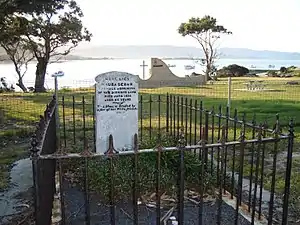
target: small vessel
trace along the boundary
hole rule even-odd
[[[168,67],[176,67],[176,65],[174,64],[168,64]]]
[[[191,65],[186,65],[184,66],[186,70],[190,70],[195,69],[195,66]]]
[[[269,65],[268,68],[275,68],[275,65]]]
[[[250,68],[256,68],[256,66],[252,65],[251,64]]]

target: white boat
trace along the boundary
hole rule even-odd
[[[195,69],[195,66],[191,65],[186,65],[184,66],[186,70],[190,70]]]
[[[176,67],[176,65],[174,64],[168,64],[168,67]]]

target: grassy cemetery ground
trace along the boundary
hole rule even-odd
[[[246,120],[251,121],[255,112],[257,124],[267,121],[272,129],[276,119],[275,114],[279,112],[281,124],[285,132],[290,118],[295,118],[296,135],[300,134],[300,85],[286,85],[288,81],[300,81],[298,78],[232,78],[231,111],[232,116],[235,108],[240,112],[238,116],[241,120],[242,113],[246,112]],[[30,93],[26,94],[16,93],[11,94],[1,94],[0,99],[0,109],[4,110],[4,122],[0,134],[1,145],[0,156],[0,189],[7,188],[9,165],[14,161],[28,152],[29,143],[28,140],[33,127],[38,118],[51,98],[50,93],[42,94],[36,94]],[[161,115],[161,128],[165,127],[166,121],[165,115],[166,107],[165,101],[167,92],[171,95],[183,97],[183,102],[187,97],[187,104],[196,99],[199,107],[201,99],[206,109],[218,111],[218,106],[221,105],[224,113],[227,102],[228,90],[227,79],[222,79],[213,84],[209,84],[202,87],[165,87],[153,89],[144,89],[140,90],[141,99],[145,104],[142,105],[142,113],[139,117],[144,119],[139,125],[143,127],[143,136],[142,147],[151,147],[155,146],[156,142],[149,139],[147,129],[149,126],[151,117],[151,125],[154,130],[158,127],[159,110]],[[85,135],[91,144],[93,141],[93,106],[92,102],[94,94],[94,89],[79,89],[75,90],[62,89],[59,94],[64,96],[64,100],[60,99],[64,106],[60,105],[60,116],[65,115],[65,120],[61,122],[66,132],[62,131],[62,135],[66,137],[66,146],[73,146],[67,150],[74,151],[82,150],[84,135],[82,131],[83,117],[85,113],[86,130]],[[292,188],[292,204],[297,204],[297,197],[300,193],[295,192],[300,190],[299,170],[300,164],[300,159],[299,155],[295,155],[293,162],[294,169],[291,182]],[[264,85],[264,91],[246,91],[246,84],[250,80],[262,80]],[[96,164],[93,168],[94,163],[91,163],[91,170],[94,171],[91,181],[91,187],[98,189],[104,188],[97,182],[100,176]],[[284,182],[284,173],[280,172],[275,183],[277,183],[276,190],[281,193]],[[270,187],[270,171],[267,171],[265,182],[266,187]],[[248,176],[251,172],[250,164],[245,166],[245,175]],[[294,151],[299,151],[299,144],[300,140],[297,136]],[[120,166],[120,172],[123,166],[126,167],[129,161],[125,161]],[[166,176],[172,172],[166,167]],[[193,161],[191,157],[192,162],[191,165],[197,165],[198,161]],[[83,95],[85,103],[85,109],[83,114]],[[161,104],[157,103],[160,95],[162,102]],[[251,131],[247,131],[247,136],[251,135]],[[154,103],[149,103],[150,96]],[[232,128],[229,128],[230,135],[232,135]],[[164,140],[170,143],[174,140]],[[121,179],[120,184],[125,185]],[[149,170],[146,174],[150,176]],[[143,162],[148,162],[142,158]],[[107,185],[104,181],[103,185]],[[74,130],[76,134],[74,137]],[[197,173],[200,171],[193,171]]]

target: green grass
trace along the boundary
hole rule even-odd
[[[300,80],[297,78],[265,78],[266,88],[271,89],[271,91],[255,92],[237,90],[245,88],[244,84],[251,78],[234,78],[232,84],[232,95],[231,112],[236,108],[241,113],[246,112],[248,120],[252,118],[252,114],[255,113],[258,121],[270,120],[270,122],[274,121],[276,112],[280,114],[282,119],[285,123],[291,118],[296,118],[296,123],[298,122],[297,118],[300,117],[299,110],[300,112],[300,85],[289,86],[284,84],[290,80]],[[187,98],[204,102],[204,107],[210,109],[214,106],[216,109],[218,105],[226,106],[227,102],[227,82],[225,78],[212,85],[208,85],[201,87],[165,87],[153,89],[143,89],[139,91],[144,100],[148,100],[151,93],[153,99],[157,99],[160,94],[164,100],[166,93]],[[6,117],[18,121],[24,121],[31,122],[36,121],[37,116],[42,113],[47,103],[51,97],[47,94],[8,94],[0,96],[0,102],[6,113]],[[69,117],[72,113],[72,96],[75,96],[76,104],[82,103],[82,96],[85,96],[86,103],[91,104],[92,98],[94,94],[94,90],[85,89],[81,90],[69,91],[59,93],[65,96],[65,114]],[[152,103],[152,111],[154,115],[158,112],[158,103]],[[76,111],[82,111],[82,105],[76,105]],[[165,105],[162,103],[161,112],[165,112]],[[92,108],[88,106],[88,114],[91,114]],[[149,111],[149,107],[144,109],[144,111]],[[262,78],[256,78],[254,79],[262,80]],[[1,100],[1,98],[6,100]]]
[[[19,159],[23,158],[24,156],[28,156],[29,151],[25,151],[29,149],[29,141],[28,137],[30,132],[31,131],[23,129],[17,130],[13,129],[9,129],[9,130],[0,131],[0,191],[5,189],[8,187],[9,183],[9,173],[12,163]]]

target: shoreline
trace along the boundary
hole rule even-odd
[[[56,61],[56,60],[51,61],[49,64],[57,63],[61,63],[73,61],[105,61],[124,60],[143,60],[143,58],[114,58],[110,57],[92,58],[94,57],[88,58],[86,58],[82,57],[84,58],[72,59],[64,59]],[[252,61],[254,62],[260,60],[272,62],[272,61],[276,62],[277,61],[282,61],[299,62],[299,66],[300,64],[300,58],[299,60],[295,59],[279,59],[259,58],[221,58],[218,60],[227,60],[246,61]],[[167,57],[162,57],[159,59],[165,60],[172,61],[170,60],[179,61],[194,61],[202,59],[200,58],[195,58],[181,57],[177,58]],[[12,64],[11,60],[6,59],[4,60],[0,61],[0,65],[3,65]],[[29,64],[33,64],[37,62],[36,60],[32,60]],[[248,69],[251,70],[260,70],[262,69],[250,68]],[[149,59],[152,57],[146,57]]]

